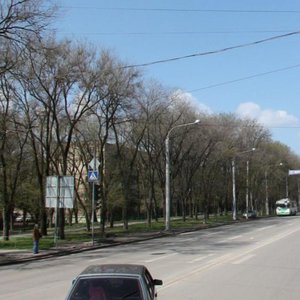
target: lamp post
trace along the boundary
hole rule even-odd
[[[265,170],[265,196],[266,194],[265,199],[265,207],[266,215],[269,216],[269,199],[268,188],[269,190],[268,183],[268,172],[269,171]]]
[[[288,175],[286,175],[286,198],[289,198],[289,194],[288,181]]]
[[[288,181],[288,173],[285,178],[285,182],[286,194],[286,198],[290,197],[289,196],[289,192]],[[284,163],[280,163],[280,166],[284,166]]]
[[[246,219],[248,219],[249,202],[249,160],[247,160],[246,165]]]
[[[283,163],[276,163],[266,168],[265,173],[265,210],[266,216],[269,216],[270,212],[269,203],[269,188],[268,175],[269,171],[275,170],[273,169],[277,167],[283,165]]]
[[[232,167],[232,182],[233,196],[232,211],[232,215],[234,222],[236,219],[236,190],[235,185],[236,187],[235,180],[235,159],[232,159],[232,163],[231,161]]]
[[[165,198],[166,196],[165,203],[165,208],[166,212],[165,221],[165,229],[166,231],[170,231],[170,211],[171,207],[170,202],[170,160],[169,145],[169,141],[170,135],[173,130],[177,128],[184,127],[197,124],[201,121],[199,120],[195,120],[194,122],[190,123],[186,123],[174,126],[168,132],[165,141],[165,145],[166,165],[166,170],[165,191]]]
[[[232,211],[233,220],[236,220],[237,218],[236,199],[236,189],[235,170],[235,158],[236,156],[251,152],[255,151],[256,149],[257,148],[252,148],[252,149],[245,151],[237,153],[231,162],[232,172],[232,180],[233,198],[233,202],[232,207],[233,213]],[[249,167],[249,163],[247,160],[247,183],[246,202],[246,208],[248,214],[248,179]]]

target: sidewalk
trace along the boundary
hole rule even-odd
[[[62,247],[53,248],[48,250],[40,250],[39,254],[34,254],[29,250],[22,250],[18,249],[14,250],[10,249],[6,250],[0,249],[0,266],[10,265],[23,263],[32,261],[37,260],[45,259],[56,256],[62,256],[85,251],[90,251],[94,249],[97,249],[117,246],[123,244],[152,239],[174,234],[176,233],[158,232],[144,233],[136,233],[118,237],[111,237],[104,239],[100,242],[94,242],[94,246],[91,242],[78,244],[74,244]]]

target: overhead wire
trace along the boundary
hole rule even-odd
[[[71,6],[59,6],[63,8],[88,9],[132,11],[144,11],[189,12],[218,13],[300,13],[300,10],[246,10],[224,9],[184,9],[162,8],[131,8],[111,7],[113,8],[103,7]],[[255,33],[274,32],[287,32],[287,33],[244,44],[237,45],[216,50],[191,54],[188,55],[159,60],[138,64],[124,66],[123,68],[141,67],[170,62],[200,56],[216,54],[240,48],[252,46],[278,39],[289,37],[294,35],[298,35],[300,31],[294,31],[290,32],[284,31],[255,31]],[[300,67],[300,63],[295,65],[286,67],[252,75],[236,79],[214,84],[187,91],[190,92],[195,92],[216,87],[221,86],[262,76],[291,69]],[[141,35],[164,34],[203,34],[212,33],[216,34],[233,33],[243,33],[245,32],[233,31],[228,32],[173,32],[155,33],[143,32],[121,33],[94,33],[101,35],[115,34],[116,35]],[[252,32],[250,31],[246,33]]]
[[[279,35],[274,36],[259,40],[252,42],[237,45],[210,51],[196,53],[187,55],[170,58],[158,60],[153,61],[139,64],[127,65],[122,68],[142,67],[158,64],[166,63],[185,59],[201,56],[216,54],[236,49],[241,48],[252,46],[271,41],[278,39],[284,38],[300,34],[300,31],[293,31],[295,32],[290,32],[285,34]]]
[[[260,13],[277,14],[281,13],[290,14],[299,14],[300,10],[246,10],[224,9],[186,9],[164,8],[130,8],[114,7],[110,8],[104,7],[71,6],[61,6],[62,8],[85,9],[90,9],[118,11],[134,11],[139,12],[143,11],[147,12],[151,11],[156,12],[177,12],[212,13]],[[217,54],[236,49],[253,46],[278,39],[286,38],[292,36],[298,35],[300,31],[294,31],[290,32],[284,31],[256,31],[255,33],[287,32],[287,33],[270,37],[252,42],[237,45],[215,50],[190,54],[171,58],[156,60],[149,62],[124,66],[123,68],[142,67],[171,62],[196,57]],[[195,92],[216,87],[250,79],[278,72],[282,72],[288,70],[300,67],[300,63],[295,65],[286,67],[252,75],[236,79],[210,85],[200,88],[187,91],[189,92]],[[116,35],[138,35],[167,34],[204,34],[208,33],[212,34],[235,33],[244,33],[242,32],[168,32],[160,33],[138,32],[133,32],[129,33],[94,33],[101,35],[115,34]],[[275,129],[290,128],[300,128],[299,126],[266,126]]]
[[[139,12],[143,11],[147,12],[151,11],[156,12],[189,12],[212,13],[273,13],[271,14],[286,13],[291,14],[296,13],[296,14],[300,13],[300,10],[270,10],[266,9],[258,10],[252,10],[230,9],[188,9],[166,8],[149,8],[117,7],[107,7],[85,6],[71,6],[60,5],[57,7],[67,9],[87,9],[100,10],[123,11],[135,11]]]
[[[240,78],[227,81],[219,83],[213,84],[203,87],[191,90],[189,90],[186,92],[192,93],[203,90],[213,88],[220,86],[231,84],[237,82],[246,80],[254,78],[263,76],[274,73],[281,72],[292,69],[300,67],[300,64],[295,64],[297,65],[294,65],[282,68],[276,69],[269,71],[261,73],[259,73]]]
[[[150,36],[169,35],[175,36],[173,35],[194,35],[215,34],[244,34],[271,33],[288,33],[292,31],[290,30],[250,30],[248,31],[176,31],[154,32],[103,32],[81,32],[81,34],[90,35],[101,35],[105,36],[118,35],[133,36],[146,35]],[[59,32],[65,32],[63,30]]]
[[[128,7],[130,8],[114,7],[105,7],[83,6],[65,6],[61,5],[60,8],[90,9],[109,10],[139,11],[156,11],[193,12],[211,12],[234,13],[300,13],[300,10],[256,10],[222,9],[187,9],[165,8],[136,8]],[[300,31],[294,31],[283,34],[274,36],[260,40],[252,42],[228,47],[211,51],[197,53],[181,56],[153,61],[144,63],[128,65],[122,68],[143,67],[158,64],[166,63],[186,59],[201,56],[216,54],[240,48],[252,46],[262,43],[268,42],[277,39],[279,39],[299,34]],[[128,35],[133,34],[146,34],[144,33],[124,33]]]

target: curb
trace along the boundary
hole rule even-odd
[[[49,253],[43,253],[36,255],[32,254],[29,256],[22,257],[22,254],[9,254],[10,257],[7,257],[7,260],[2,261],[0,260],[0,266],[14,265],[34,261],[47,259],[53,257],[67,256],[67,255],[79,253],[104,248],[115,247],[121,245],[129,244],[137,242],[155,239],[167,236],[173,233],[169,233],[159,232],[161,233],[151,235],[147,237],[136,237],[130,240],[126,241],[117,241],[113,243],[109,244],[96,245],[90,246],[78,247],[74,246],[69,248],[64,249],[50,250],[45,250]]]

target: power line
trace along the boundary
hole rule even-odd
[[[300,64],[296,64],[296,65],[286,67],[269,71],[248,76],[232,80],[214,84],[210,85],[200,88],[187,91],[188,92],[190,93],[199,91],[216,87],[231,84],[237,82],[246,80],[254,78],[263,76],[274,73],[288,70],[300,67]]]
[[[217,127],[234,128],[241,128],[239,127],[248,128],[248,127],[251,128],[254,126],[252,125],[241,125],[243,126],[237,125],[224,124],[210,123],[204,123],[204,122],[200,124],[210,127]],[[269,125],[259,122],[260,125],[267,128],[274,129],[300,129],[300,126],[294,125],[289,125],[291,126],[285,125],[287,126],[273,125]]]
[[[252,46],[271,41],[278,39],[289,37],[295,35],[299,35],[300,31],[293,31],[295,32],[291,32],[284,34],[275,36],[252,42],[233,46],[220,49],[211,51],[197,53],[188,55],[171,58],[159,60],[154,61],[145,63],[131,65],[125,66],[122,68],[142,67],[170,62],[201,56],[203,56],[221,53],[236,49],[241,48]]]
[[[157,35],[155,36],[162,35],[193,35],[214,34],[244,34],[271,33],[288,33],[292,31],[290,30],[256,30],[252,31],[250,30],[248,31],[176,31],[154,32],[81,32],[81,34],[98,35],[108,36],[117,35],[134,36],[145,35],[152,36]],[[62,32],[66,32],[63,30],[59,31]]]
[[[277,13],[275,14],[281,13],[296,14],[300,13],[300,10],[266,10],[268,9],[262,10],[250,10],[228,9],[186,9],[164,8],[136,8],[128,7],[130,8],[120,7],[110,7],[112,8],[106,7],[84,6],[58,6],[59,8],[70,9],[86,9],[99,10],[122,11],[134,11],[139,12],[143,11],[148,12],[150,11],[155,12],[187,12],[214,13],[273,13],[271,14]]]

